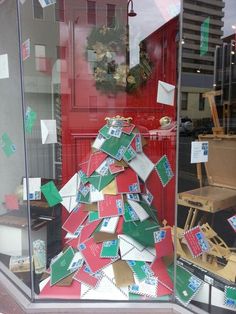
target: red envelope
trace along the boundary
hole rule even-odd
[[[133,124],[129,124],[131,125],[126,125],[122,127],[122,132],[126,134],[131,134],[131,133],[135,127],[135,125]]]
[[[189,250],[190,250],[193,257],[197,257],[201,255],[203,252],[208,251],[209,247],[208,243],[204,235],[199,226],[197,226],[189,230],[184,233],[184,239],[186,240]]]
[[[87,265],[84,265],[82,268],[77,271],[73,278],[78,281],[92,288],[95,288],[98,284],[102,277],[102,275],[100,274],[95,274],[91,273],[91,272]]]
[[[172,294],[174,286],[173,287],[173,283],[170,277],[169,276],[166,266],[161,258],[158,258],[152,263],[151,268],[154,273],[154,274],[158,279],[158,296],[160,296]]]
[[[94,153],[90,156],[89,163],[87,171],[87,175],[90,176],[102,163],[107,157],[107,156],[108,155],[103,152],[99,151]]]
[[[49,281],[42,290],[39,295],[39,298],[43,299],[47,298],[64,299],[80,299],[81,293],[81,283],[75,280],[74,279],[71,285],[72,286],[61,286],[53,285],[55,286],[50,286],[50,279]]]
[[[79,208],[74,211],[72,211],[70,215],[62,226],[63,229],[68,232],[74,234],[75,232],[82,223],[84,222],[88,215],[88,212],[82,210],[84,205],[83,203]]]
[[[124,172],[120,173],[116,178],[117,190],[118,193],[140,193],[140,189],[139,180],[137,174],[130,168],[126,168]]]
[[[156,254],[157,258],[160,258],[164,256],[168,256],[173,254],[173,246],[171,232],[171,228],[163,228],[158,231],[154,232],[154,239],[156,251]]]
[[[13,194],[8,194],[10,195],[5,195],[5,207],[9,210],[18,210],[19,208],[18,200],[17,196]]]
[[[71,239],[66,242],[66,244],[76,250],[77,250],[79,242],[79,239],[77,238],[73,238],[75,239]]]
[[[85,225],[81,231],[79,238],[78,244],[79,242],[79,244],[85,242],[91,235],[95,230],[99,224],[100,224],[101,220],[98,220],[94,221]]]
[[[122,216],[120,216],[117,226],[116,231],[117,234],[122,234],[123,233],[123,229],[124,217]]]
[[[124,206],[123,199],[121,195],[104,195],[104,200],[98,202],[98,207],[99,217],[102,218],[110,217],[115,216],[123,215],[124,211]]]
[[[115,261],[115,259],[107,258],[100,258],[100,254],[102,249],[102,243],[95,243],[94,239],[92,238],[91,238],[80,244],[79,249],[85,260],[87,265],[88,265],[92,272],[95,273],[99,271],[110,264]]]

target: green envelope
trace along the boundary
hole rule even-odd
[[[94,221],[96,221],[100,219],[99,216],[99,212],[97,211],[92,211],[90,212],[89,213],[89,218],[88,218],[90,223]]]
[[[148,277],[152,276],[153,274],[153,273],[148,264],[142,261],[130,261],[132,260],[128,261],[127,262],[129,266],[132,270],[139,280],[139,281],[143,281],[144,280]]]
[[[177,265],[176,272],[176,297],[183,305],[187,306],[189,303],[198,292],[201,287],[203,283],[202,280],[201,280],[186,269],[183,267],[179,265]],[[174,281],[174,264],[173,264],[168,267],[168,271],[170,278],[171,276],[172,281]]]
[[[56,284],[58,282],[64,278],[65,278],[71,274],[71,270],[68,270],[68,268],[74,256],[74,250],[70,247],[62,253],[51,265],[51,282],[50,280],[51,286]]]
[[[126,222],[123,223],[123,233],[130,236],[138,242],[146,247],[153,247],[155,246],[153,233],[159,230],[160,226],[157,222],[149,218],[149,219],[146,220],[142,222],[138,221]]]
[[[100,255],[101,258],[114,258],[118,256],[119,244],[119,240],[117,239],[115,240],[107,241],[103,242],[102,249]]]
[[[46,184],[41,186],[41,191],[45,197],[50,207],[51,207],[60,203],[61,201],[62,203],[62,198],[59,193],[53,181],[51,181]]]
[[[80,203],[90,204],[90,192],[85,195],[87,196],[85,196],[81,193],[79,192],[77,197],[77,201]]]
[[[112,137],[108,139],[102,144],[101,149],[101,150],[119,161],[121,160],[127,148],[128,148],[135,136],[136,135],[132,133],[129,135],[122,133],[121,137],[120,138]]]
[[[33,111],[30,107],[27,107],[27,109],[25,117],[25,127],[26,133],[27,133],[31,134],[32,132],[33,127],[35,124],[37,117],[37,113]]]
[[[115,174],[111,174],[109,173],[108,175],[102,176],[95,171],[89,178],[88,176],[88,181],[99,191],[103,190],[115,177],[116,176]]]
[[[138,203],[145,209],[145,210],[153,220],[157,222],[159,225],[159,222],[157,216],[157,210],[154,208],[150,206],[145,202],[142,201]]]
[[[16,150],[15,146],[9,137],[7,133],[4,133],[1,138],[1,139],[0,143],[4,152],[7,157],[9,157],[13,154],[14,154]]]

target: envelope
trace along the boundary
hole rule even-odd
[[[41,178],[29,178],[28,181],[28,188],[29,200],[40,200],[41,198],[41,190],[40,192],[41,184]],[[23,200],[27,200],[27,183],[26,178],[23,178]]]
[[[76,206],[78,204],[76,200],[77,194],[80,184],[81,181],[79,175],[76,173],[62,188],[59,192],[60,196],[62,197],[62,201],[61,203],[67,210],[70,213]]]
[[[51,207],[58,204],[62,202],[62,199],[53,181],[51,181],[46,184],[41,186],[41,191],[44,195],[50,207]]]
[[[154,167],[154,165],[148,157],[143,153],[138,153],[140,154],[137,154],[136,158],[132,159],[133,160],[129,161],[129,165],[138,175],[144,182],[146,181],[152,171]]]
[[[56,124],[56,120],[41,120],[41,130],[42,144],[48,144],[57,143],[57,135]]]
[[[132,239],[132,238],[125,235],[118,235],[118,237],[120,241],[120,249],[121,259],[124,260],[128,260],[126,261],[132,260],[139,261],[152,262],[154,261],[156,257],[155,253],[155,249],[151,248],[146,248],[136,241]]]
[[[174,106],[175,87],[175,86],[159,80],[158,83],[157,100],[157,102],[163,104],[167,105]]]

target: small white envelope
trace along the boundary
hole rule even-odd
[[[136,172],[141,179],[145,182],[152,171],[154,167],[154,165],[148,157],[143,153],[138,153],[134,159],[133,159],[128,163],[131,168]]]
[[[102,223],[101,225],[100,232],[113,233],[111,234],[115,233],[116,229],[119,219],[119,217],[111,217],[109,218],[105,218]]]
[[[159,80],[158,83],[157,98],[157,102],[163,104],[167,105],[174,106],[175,87],[175,86]]]
[[[41,198],[41,178],[29,178],[28,181],[28,187],[29,191],[28,192],[29,196],[29,200],[40,200]],[[23,181],[23,200],[27,200],[27,193],[26,178],[24,178]]]
[[[80,184],[80,178],[77,172],[62,188],[59,192],[63,200],[61,203],[68,211],[69,213],[76,207],[78,203],[76,200],[78,191]]]
[[[48,6],[52,5],[56,3],[56,0],[39,0],[40,5],[41,3],[42,8],[44,8]]]
[[[56,120],[41,120],[41,130],[42,144],[50,144],[57,143],[57,135],[56,124]]]
[[[127,200],[128,203],[132,208],[135,212],[139,218],[141,222],[147,219],[148,217],[149,219],[149,215],[148,214],[142,206],[138,203],[132,200],[127,199],[129,200]]]

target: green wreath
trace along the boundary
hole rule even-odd
[[[143,40],[140,44],[140,63],[131,69],[130,70],[125,60],[121,62],[117,61],[121,55],[126,60],[127,44],[127,32],[125,27],[119,27],[109,28],[104,26],[97,28],[93,28],[87,39],[87,52],[92,51],[94,55],[94,59],[92,63],[92,69],[95,80],[96,88],[104,93],[110,93],[115,94],[120,91],[125,91],[129,93],[137,91],[139,87],[145,84],[150,77],[152,72],[152,64],[146,51],[145,43]]]

